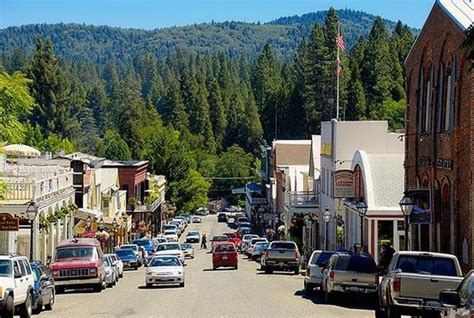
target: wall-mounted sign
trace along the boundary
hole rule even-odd
[[[333,172],[333,198],[355,198],[355,176],[354,171],[350,170],[338,170]]]
[[[448,170],[452,170],[453,166],[453,162],[452,160],[442,159],[438,158],[437,160],[436,158],[436,167],[439,169]]]
[[[17,218],[10,214],[6,213],[0,213],[0,231],[18,231],[19,229],[19,218]]]
[[[321,155],[330,156],[332,155],[332,149],[331,144],[323,144],[322,142],[321,147]]]

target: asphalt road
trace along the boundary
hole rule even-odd
[[[283,272],[267,275],[259,270],[259,265],[241,256],[238,270],[228,269],[212,270],[211,254],[199,249],[199,245],[195,243],[195,259],[187,260],[187,266],[185,270],[186,284],[185,288],[173,287],[155,287],[151,289],[145,288],[145,271],[143,267],[137,271],[126,271],[117,286],[106,290],[99,294],[87,291],[70,291],[57,297],[53,312],[43,312],[37,317],[198,317],[343,317],[374,317],[373,304],[363,299],[354,299],[340,301],[335,305],[326,305],[318,296],[306,297],[302,289],[304,277]],[[189,224],[188,229],[197,229],[202,233],[206,233],[210,239],[214,234],[221,234],[229,228],[223,223],[217,223],[214,214],[203,218],[203,224]]]

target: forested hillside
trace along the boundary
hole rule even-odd
[[[34,51],[36,38],[40,36],[44,38],[49,37],[53,44],[56,53],[68,60],[81,60],[105,63],[113,57],[119,62],[129,62],[137,54],[151,53],[158,57],[165,55],[178,49],[191,50],[204,54],[219,51],[227,54],[232,57],[242,56],[253,58],[260,52],[267,43],[271,45],[275,55],[279,58],[292,58],[302,38],[307,36],[315,22],[322,23],[328,11],[321,11],[300,16],[281,18],[265,24],[256,24],[239,22],[207,23],[178,27],[150,30],[125,29],[106,26],[95,26],[75,24],[29,25],[18,27],[12,27],[0,30],[0,52],[7,52],[15,48],[21,48],[30,53]],[[375,16],[361,12],[349,10],[339,10],[338,14],[341,20],[342,28],[349,49],[362,36],[367,36]],[[384,20],[389,30],[393,30],[396,26],[394,22]]]
[[[196,48],[166,50],[157,55],[156,47],[149,41],[140,51],[134,47],[148,32],[98,27],[99,34],[83,31],[96,28],[64,25],[16,28],[17,35],[7,38],[6,34],[13,35],[12,30],[4,30],[2,43],[21,44],[19,48],[6,50],[0,57],[0,130],[0,142],[20,142],[53,152],[59,149],[84,151],[111,159],[149,159],[151,172],[165,175],[168,180],[167,199],[181,209],[192,209],[206,202],[209,188],[217,195],[229,193],[232,188],[245,184],[254,173],[262,139],[307,138],[320,132],[320,123],[335,117],[337,68],[335,43],[339,22],[338,13],[331,8],[324,17],[322,23],[315,23],[306,37],[288,46],[294,54],[286,59],[278,58],[283,49],[274,43],[262,41],[263,48],[253,47],[254,53],[235,46],[236,54],[217,45],[202,44],[199,36],[182,35],[206,48],[206,53],[196,54]],[[392,130],[403,127],[405,103],[402,63],[414,40],[412,30],[399,21],[392,32],[381,18],[375,18],[366,35],[356,41],[351,49],[341,53],[341,118],[354,120],[367,119],[387,119]],[[28,28],[40,30],[51,28],[62,31],[34,39],[35,33]],[[200,25],[231,30],[243,24]],[[180,40],[169,33],[165,38],[173,48]],[[246,35],[248,41],[258,43],[256,35]],[[285,26],[269,24],[266,30]],[[100,49],[115,53],[102,56]],[[116,40],[124,50],[113,48]],[[211,177],[234,177],[231,181]],[[34,40],[35,46],[31,53],[28,49]],[[24,91],[28,92],[34,99],[25,97]],[[70,32],[69,26],[80,33]],[[121,37],[127,33],[127,42]],[[188,29],[196,31],[198,26]]]

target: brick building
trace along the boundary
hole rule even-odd
[[[424,210],[427,214],[427,218],[415,220],[411,217],[411,248],[415,250],[425,250],[455,253],[466,270],[474,265],[474,189],[472,180],[474,167],[474,92],[474,72],[469,71],[470,63],[467,59],[465,50],[459,47],[465,38],[465,31],[474,21],[474,0],[437,0],[405,62],[407,105],[405,154],[405,189],[415,200],[419,211]]]

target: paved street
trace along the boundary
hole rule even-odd
[[[100,294],[85,291],[69,292],[63,295],[59,295],[53,312],[42,312],[39,317],[237,317],[373,317],[374,313],[367,301],[354,299],[351,303],[342,302],[336,305],[326,305],[318,297],[306,298],[302,290],[303,277],[284,273],[265,275],[256,263],[241,257],[238,270],[212,270],[211,255],[199,249],[196,243],[196,258],[187,261],[186,274],[186,287],[156,287],[150,290],[144,287],[145,272],[143,268],[137,271],[127,271],[118,286],[104,291]],[[188,229],[198,229],[210,238],[215,234],[220,234],[228,228],[226,224],[216,222],[216,216],[203,217],[203,224],[189,224]]]

